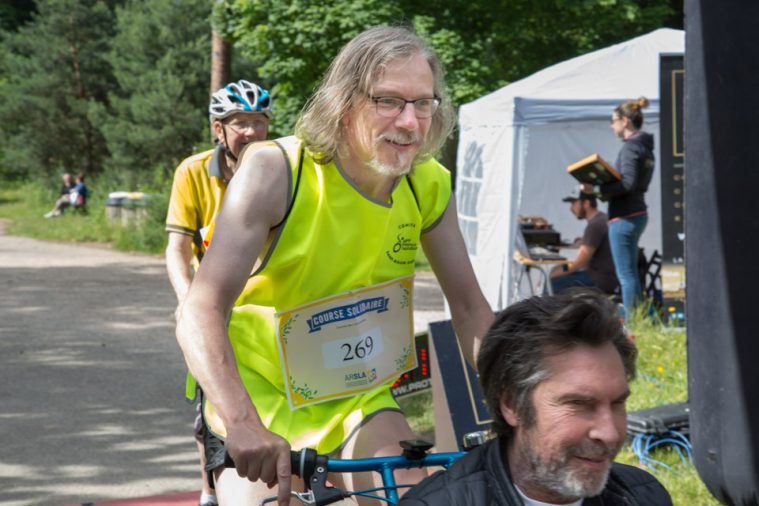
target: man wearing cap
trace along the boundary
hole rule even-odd
[[[571,194],[562,200],[570,203],[570,210],[577,218],[588,220],[583,236],[579,241],[579,251],[575,258],[567,264],[554,268],[551,273],[551,282],[554,293],[558,293],[567,288],[575,286],[596,287],[605,293],[611,294],[617,289],[618,284],[608,239],[608,233],[607,214],[597,209],[597,201],[594,195],[583,193],[578,186]]]
[[[182,161],[175,171],[165,229],[168,234],[168,243],[165,256],[168,275],[178,301],[176,313],[189,289],[193,274],[206,251],[204,236],[220,208],[228,183],[236,171],[237,160],[244,147],[252,142],[266,139],[272,111],[272,102],[268,91],[249,81],[241,80],[226,85],[212,95],[209,105],[209,119],[218,144],[215,149],[196,154]],[[217,504],[207,473],[203,468],[203,485],[200,506],[212,506]],[[203,447],[204,425],[199,413],[195,425],[196,439],[198,443],[202,467],[205,467],[205,452]],[[188,374],[187,400],[195,400],[195,380]]]

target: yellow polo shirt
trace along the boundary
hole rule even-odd
[[[206,251],[203,241],[202,234],[213,221],[220,208],[227,186],[227,181],[223,178],[219,163],[220,158],[223,154],[220,147],[197,154],[186,159],[178,166],[175,172],[167,215],[165,228],[166,232],[177,233],[191,237],[193,241],[194,267]]]

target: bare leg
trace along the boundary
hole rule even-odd
[[[202,480],[202,493],[209,495],[215,495],[215,491],[210,485],[208,477],[208,473],[205,469],[206,461],[205,450],[204,446],[202,442],[196,440],[197,448],[198,448],[200,464]]]
[[[58,199],[52,212],[54,216],[60,216],[64,211],[70,204],[70,200],[68,196],[63,196]]]
[[[220,506],[243,506],[258,505],[265,497],[276,496],[276,489],[269,489],[264,482],[251,482],[245,478],[239,477],[235,469],[218,468],[214,471],[215,479],[216,496]],[[293,486],[295,487],[295,480],[293,480]]]
[[[402,413],[395,411],[384,411],[374,416],[367,424],[360,428],[341,453],[341,458],[347,459],[386,456],[398,456],[402,451],[399,441],[417,438]],[[373,473],[357,473],[347,474],[343,476],[347,489],[352,490],[383,486],[380,474]],[[427,470],[422,468],[403,470],[396,470],[394,474],[398,484],[416,484],[427,476]],[[358,499],[358,503],[362,506],[386,504],[382,502],[362,497]],[[399,489],[399,495],[403,495],[408,489]]]
[[[194,439],[195,439],[199,455],[199,460],[201,472],[201,483],[202,487],[201,491],[203,495],[200,504],[204,504],[203,499],[204,496],[215,496],[215,491],[209,482],[209,474],[205,469],[207,462],[204,440],[206,435],[207,428],[205,426],[201,412],[202,402],[198,402],[195,407],[197,412],[194,423]]]

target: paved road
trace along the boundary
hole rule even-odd
[[[4,235],[0,222],[0,403],[0,502],[10,506],[55,505],[157,495],[199,489],[199,481],[191,429],[193,410],[183,399],[184,363],[175,341],[172,315],[174,302],[161,257],[120,253],[101,247],[46,242]],[[443,319],[442,300],[438,287],[428,274],[418,277],[415,297],[417,329],[425,329],[427,321]]]

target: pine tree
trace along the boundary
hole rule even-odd
[[[99,0],[45,0],[39,2],[31,20],[13,32],[3,32],[3,56],[0,62],[0,97],[0,126],[4,140],[3,176],[8,178],[55,177],[61,171],[95,173],[100,171],[107,152],[104,140],[96,127],[88,118],[88,109],[91,103],[103,100],[113,83],[108,62],[103,57],[112,32],[113,16],[106,4]]]
[[[119,90],[109,95],[109,106],[94,108],[92,118],[98,118],[112,156],[109,167],[133,189],[159,172],[167,179],[181,160],[192,153],[195,146],[207,139],[207,117],[210,53],[210,20],[211,4],[206,0],[131,0],[117,10],[117,33],[113,39],[107,58],[112,65]]]

